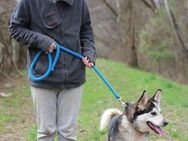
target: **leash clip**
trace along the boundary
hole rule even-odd
[[[123,102],[121,97],[117,100],[121,103],[122,107],[126,108],[124,107],[127,107],[127,104],[124,102]]]

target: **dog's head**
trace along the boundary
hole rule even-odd
[[[150,98],[149,99],[147,95],[145,90],[142,95],[138,101],[137,102],[137,103],[132,104],[128,104],[128,106],[126,108],[125,113],[130,121],[131,121],[138,132],[144,133],[148,132],[153,131],[158,134],[163,135],[166,133],[159,127],[165,126],[168,124],[167,120],[161,115],[160,102],[160,98],[162,91],[161,89],[157,90],[154,96]]]

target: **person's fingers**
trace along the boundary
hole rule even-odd
[[[83,63],[86,65],[89,61],[87,57],[83,58]]]
[[[89,61],[90,60],[86,57],[82,59],[83,62],[87,67],[92,68],[94,65],[94,63]]]
[[[89,61],[86,61],[85,64],[88,68],[90,64],[89,65]]]
[[[56,44],[54,42],[53,44],[53,48],[55,51],[56,47]]]
[[[53,42],[49,49],[49,52],[52,53],[56,48],[55,42],[54,44]]]
[[[48,51],[51,53],[53,52],[52,48],[50,47]]]
[[[92,62],[90,62],[90,67],[91,69],[94,65],[94,63]]]
[[[53,51],[53,50],[50,46],[49,51],[51,54]]]

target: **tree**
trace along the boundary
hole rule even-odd
[[[167,0],[99,0],[88,0],[89,5],[91,10],[93,23],[97,46],[98,51],[100,56],[107,58],[123,61],[132,66],[135,66],[145,70],[159,73],[164,76],[169,78],[183,82],[188,82],[187,78],[188,76],[188,68],[186,64],[186,58],[188,54],[187,48],[188,44],[188,37],[187,33],[188,25],[187,18],[188,0],[179,0],[178,2],[174,0],[169,1]],[[157,58],[155,61],[151,60],[149,54],[146,54],[139,51],[142,46],[142,42],[144,38],[141,38],[144,32],[147,33],[147,47],[151,46],[154,49],[149,53]],[[148,31],[148,27],[149,27],[153,32]],[[157,24],[153,24],[154,21]]]
[[[24,64],[24,61],[19,62],[21,61],[19,60],[25,60],[25,50],[24,52],[22,47],[21,49],[20,46],[15,40],[11,38],[8,32],[8,25],[11,11],[15,5],[16,2],[11,0],[1,0],[0,3],[0,41],[0,73],[1,77],[2,75],[9,79],[11,79],[9,76],[9,71],[10,73],[13,69],[15,71],[13,72],[18,72],[18,68],[19,64]],[[19,54],[22,52],[22,55]]]

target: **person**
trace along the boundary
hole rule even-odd
[[[76,141],[77,118],[80,107],[83,85],[86,81],[85,70],[86,66],[90,68],[94,65],[96,58],[96,51],[89,12],[87,4],[84,0],[20,0],[17,4],[11,15],[9,29],[10,35],[18,41],[26,46],[27,50],[27,67],[29,67],[35,56],[38,51],[42,50],[43,52],[40,58],[36,64],[33,73],[37,76],[44,74],[48,67],[47,51],[51,53],[52,57],[55,57],[56,43],[62,45],[71,50],[81,54],[85,57],[83,60],[78,59],[70,54],[61,51],[60,57],[54,71],[45,79],[41,81],[34,81],[29,78],[29,82],[31,89],[32,97],[35,109],[37,126],[37,141],[53,141],[57,134],[59,141]]]

